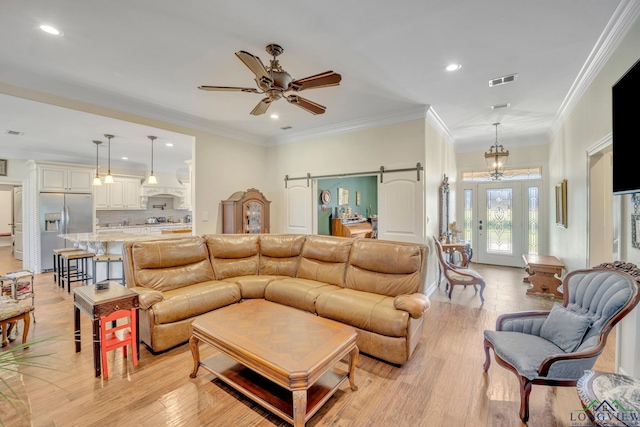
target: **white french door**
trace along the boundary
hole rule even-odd
[[[474,183],[464,191],[472,191],[472,212],[470,216],[470,222],[472,229],[472,240],[473,256],[472,261],[487,264],[520,267],[524,266],[522,255],[526,253],[540,254],[542,233],[540,229],[542,222],[540,203],[542,182],[538,180],[512,181],[505,181]]]

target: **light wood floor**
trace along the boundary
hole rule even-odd
[[[4,377],[25,401],[26,411],[21,419],[7,404],[0,404],[0,416],[6,426],[282,426],[288,425],[201,370],[196,379],[188,378],[192,368],[191,354],[186,344],[159,355],[153,355],[142,345],[139,365],[135,367],[118,351],[110,353],[108,381],[93,377],[90,321],[82,315],[82,353],[74,353],[72,297],[53,283],[51,272],[36,276],[36,323],[31,325],[30,340],[58,336],[34,345],[23,353],[47,355],[48,369],[19,368],[20,373]],[[499,312],[551,306],[552,300],[524,296],[523,270],[472,265],[487,278],[486,302],[481,306],[472,288],[454,290],[452,302],[445,297],[443,287],[432,294],[432,307],[426,314],[426,329],[415,354],[403,367],[393,366],[365,355],[360,356],[355,378],[360,390],[353,392],[346,383],[309,422],[308,426],[520,426],[518,415],[519,403],[518,383],[514,375],[493,362],[487,376],[483,374],[483,330],[493,328]],[[581,407],[575,388],[557,388],[533,386],[529,426],[573,426],[572,418]],[[597,370],[614,371],[614,339],[611,339],[605,352],[596,363]],[[13,261],[8,249],[0,248],[0,273],[20,269],[21,264]],[[214,352],[202,346],[203,358]],[[19,340],[6,347],[12,348],[19,344]]]

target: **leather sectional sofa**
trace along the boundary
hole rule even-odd
[[[353,326],[357,331],[357,345],[362,352],[400,366],[409,359],[421,337],[424,324],[423,314],[429,307],[429,299],[423,294],[428,253],[426,245],[378,240],[311,235],[273,234],[242,235],[220,234],[165,240],[124,243],[123,251],[126,285],[140,295],[140,339],[155,352],[163,351],[189,341],[191,323],[196,316],[251,298],[262,298]]]

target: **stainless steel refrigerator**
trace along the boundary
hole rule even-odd
[[[61,234],[88,233],[93,232],[93,206],[91,194],[66,193],[40,193],[39,205],[40,209],[40,230],[41,242],[40,246],[41,254],[41,270],[53,270],[53,249],[69,247],[74,244],[57,236]]]

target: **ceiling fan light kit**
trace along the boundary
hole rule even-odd
[[[300,92],[305,90],[339,85],[342,76],[332,71],[328,71],[301,79],[295,80],[281,66],[277,58],[283,52],[283,48],[276,44],[270,44],[266,46],[266,50],[272,57],[269,68],[265,67],[260,58],[245,51],[236,52],[236,56],[254,73],[258,89],[242,87],[216,86],[199,86],[198,89],[209,91],[233,91],[263,94],[267,95],[251,110],[251,115],[261,115],[265,113],[273,101],[283,98],[306,111],[315,115],[325,113],[326,107],[294,94],[286,95],[287,91]]]

